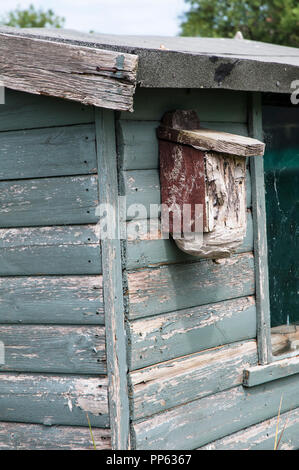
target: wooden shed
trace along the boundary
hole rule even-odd
[[[3,27],[0,31],[0,80],[5,89],[5,101],[0,106],[0,343],[2,358],[0,369],[0,449],[92,449],[88,423],[89,418],[98,449],[274,449],[277,416],[280,408],[280,432],[285,427],[279,448],[299,449],[299,383],[298,226],[299,110],[295,100],[299,77],[299,49],[241,40],[229,39],[125,37],[82,34],[63,30],[18,30]],[[242,141],[234,157],[243,156],[246,173],[238,176],[240,187],[247,187],[244,210],[246,232],[237,246],[224,256],[203,257],[186,253],[172,237],[164,239],[159,228],[159,211],[151,222],[159,229],[149,236],[147,216],[139,208],[161,203],[159,141],[156,129],[162,125],[180,132],[168,140],[181,146],[180,129],[186,130],[190,140],[182,143],[206,160],[206,153],[216,149],[200,139],[197,127],[169,125],[164,113],[195,110],[201,128],[228,133],[228,140]],[[99,231],[99,203],[112,210],[110,220],[118,233],[126,228],[126,236],[101,238]],[[258,141],[267,143],[265,157],[254,153],[251,146]],[[227,148],[215,150],[226,159]],[[252,153],[242,153],[244,141]],[[267,189],[265,198],[264,160]]]

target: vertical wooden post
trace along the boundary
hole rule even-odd
[[[105,316],[106,344],[110,418],[112,448],[116,450],[125,450],[129,448],[129,406],[127,376],[126,335],[124,321],[124,307],[122,281],[121,248],[119,239],[103,239],[101,243]],[[118,232],[119,230],[118,205],[118,189],[115,132],[114,111],[95,108],[95,115],[97,150],[99,199],[100,203],[110,204],[114,208],[115,218],[114,222]]]
[[[256,289],[257,327],[257,340],[259,363],[263,365],[272,361],[271,340],[270,304],[269,295],[268,266],[267,233],[266,226],[265,188],[263,158],[250,158],[250,167],[252,183],[252,206],[253,216],[254,238],[255,269]],[[249,135],[262,141],[263,139],[261,93],[250,93],[249,116],[248,122],[249,126]]]

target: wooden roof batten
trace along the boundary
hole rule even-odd
[[[30,93],[50,96],[77,101],[83,104],[123,111],[133,111],[133,97],[135,92],[137,73],[138,56],[136,55],[71,44],[49,41],[45,39],[26,37],[21,35],[7,34],[0,31],[0,82],[3,86],[15,90]]]

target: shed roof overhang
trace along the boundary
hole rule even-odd
[[[89,104],[123,110],[132,110],[135,85],[152,88],[204,88],[267,92],[274,93],[290,93],[295,90],[291,88],[293,82],[299,80],[299,49],[252,41],[236,39],[198,38],[178,37],[174,38],[162,37],[104,35],[81,33],[72,30],[50,29],[18,29],[3,27],[0,31],[0,77],[7,87],[38,93],[38,91],[15,87],[21,83],[31,81],[26,76],[30,68],[38,70],[43,79],[43,85],[40,92],[77,100]],[[58,75],[60,80],[63,76],[64,94],[58,95],[52,86]],[[35,47],[36,53],[27,67],[22,62]],[[58,51],[63,51],[63,65]],[[21,39],[16,49],[16,38]],[[72,78],[71,84],[67,81]]]

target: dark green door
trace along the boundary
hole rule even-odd
[[[293,323],[299,323],[299,245],[298,241],[299,229],[299,108],[292,106],[265,106],[263,108],[263,124],[265,136],[266,150],[264,162],[265,168],[266,200],[269,265],[270,298],[272,326]]]

